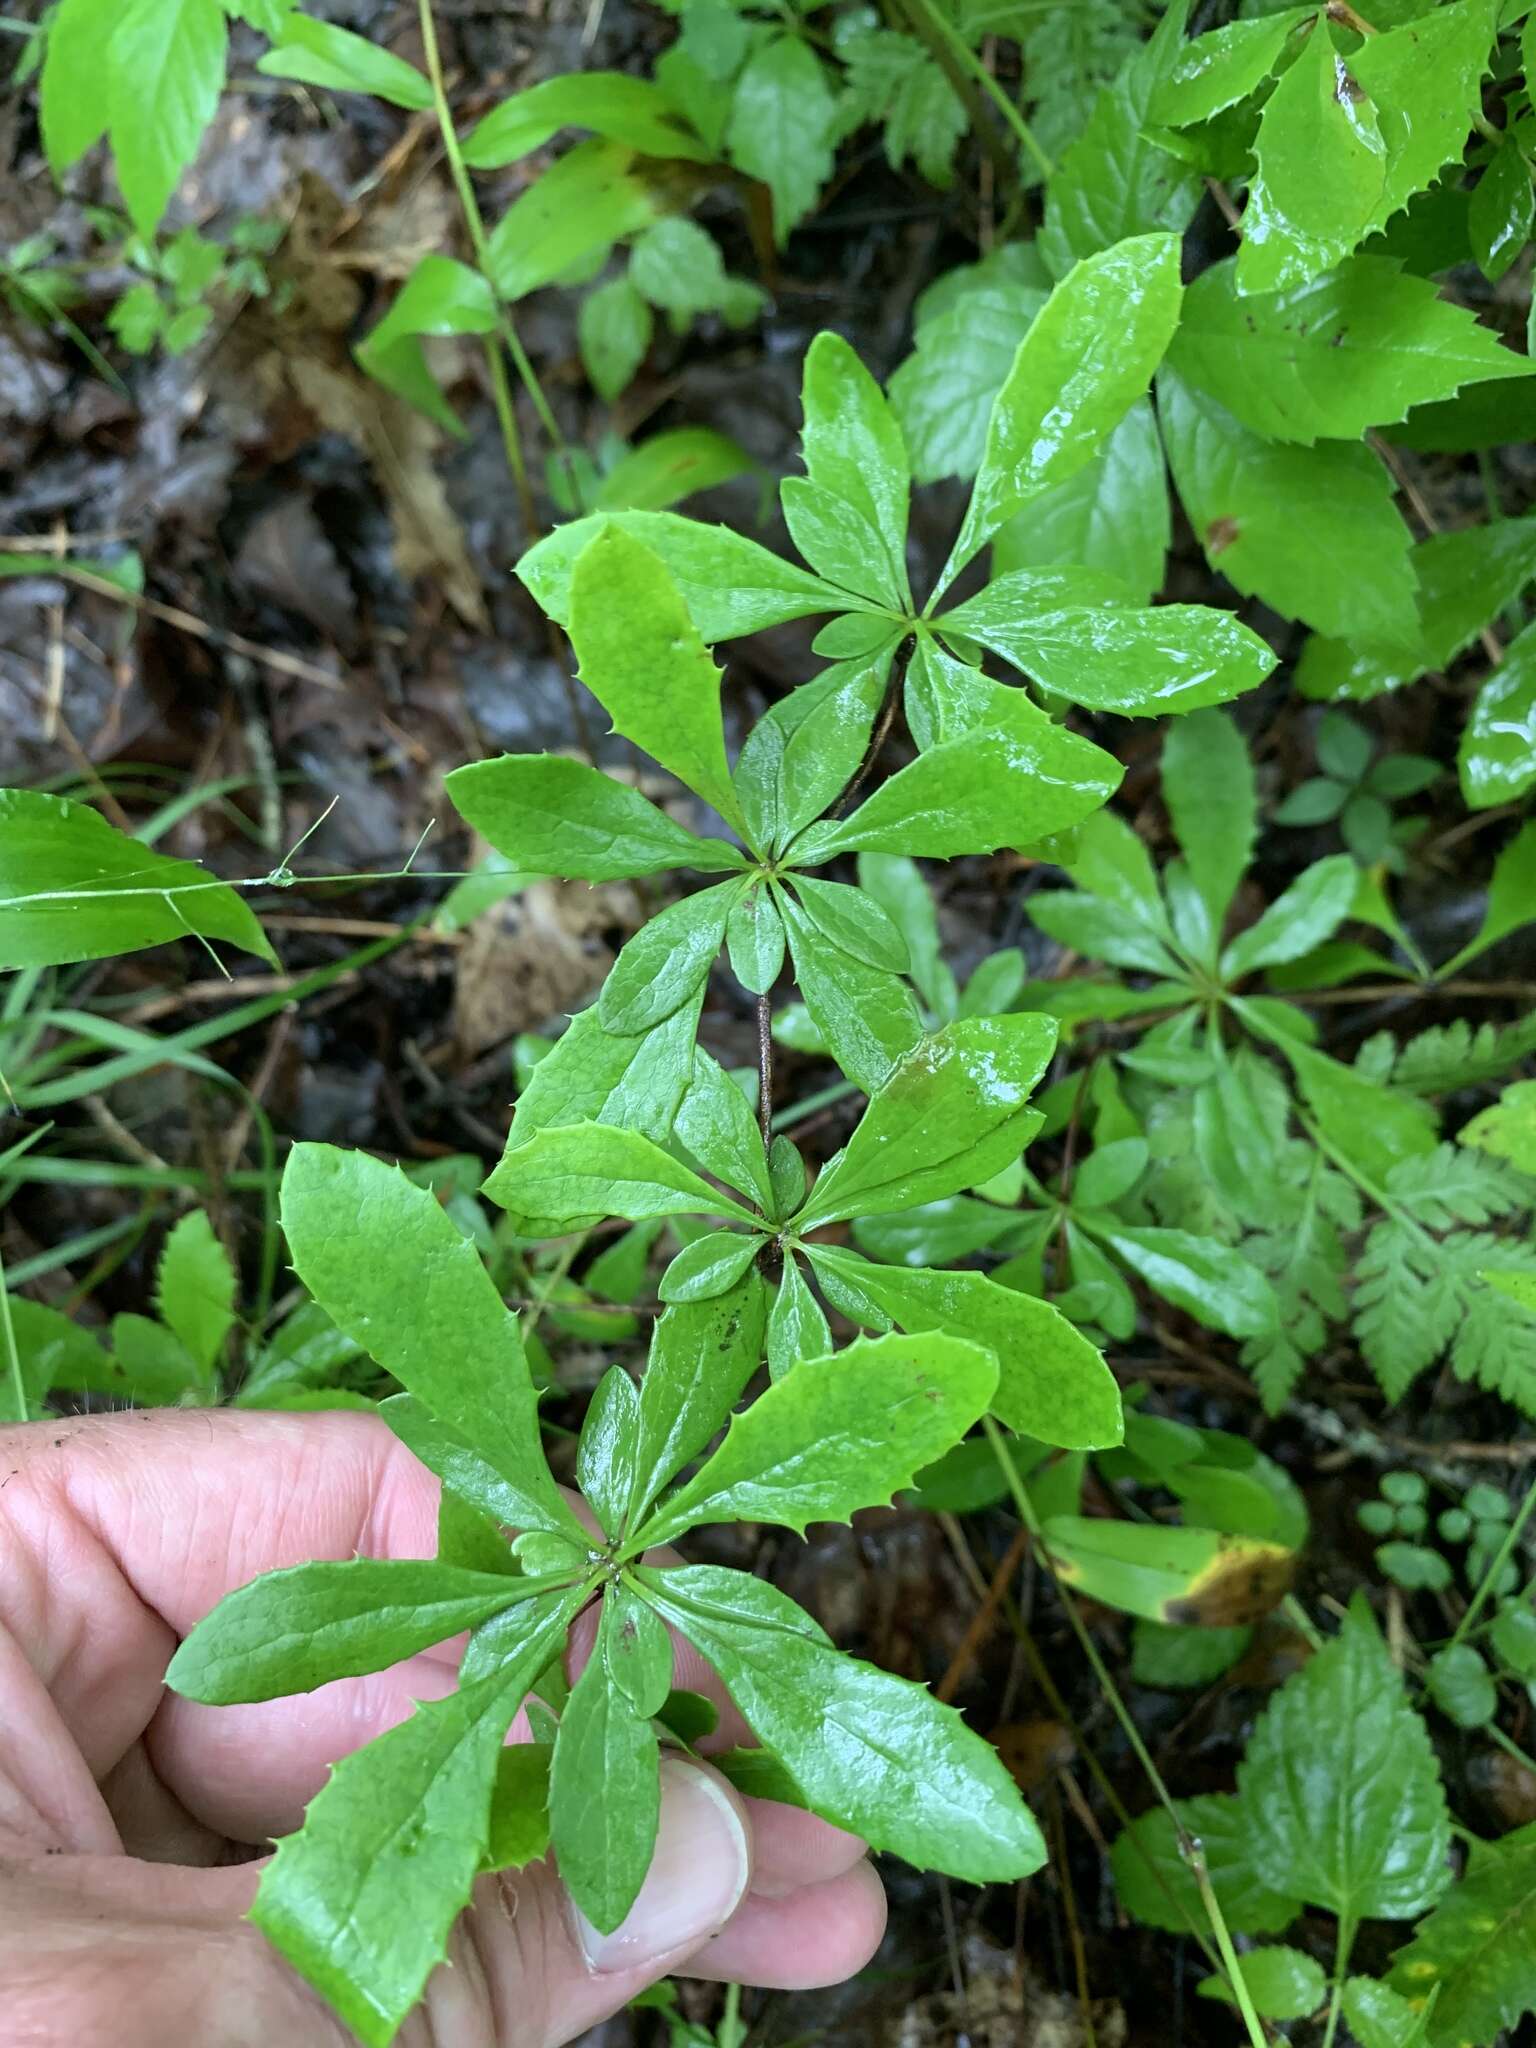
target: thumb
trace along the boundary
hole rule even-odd
[[[721,1776],[692,1761],[669,1757],[662,1763],[658,1835],[649,1870],[631,1910],[617,1929],[604,1935],[580,1914],[569,1899],[552,1861],[481,1881],[450,1952],[450,1961],[473,1966],[438,1970],[428,1985],[426,2006],[430,2040],[485,2040],[489,2048],[557,2048],[619,2010],[642,1989],[685,1966],[724,1927],[748,1891],[752,1865],[751,1828],[741,1800]],[[496,2016],[493,2030],[486,2031],[486,2012]]]

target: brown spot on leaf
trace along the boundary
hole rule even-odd
[[[1295,1568],[1295,1553],[1281,1547],[1230,1537],[1205,1571],[1192,1581],[1184,1594],[1166,1604],[1161,1617],[1168,1625],[1234,1627],[1256,1621],[1278,1604],[1290,1588]]]
[[[1206,532],[1206,548],[1209,555],[1215,557],[1232,545],[1242,536],[1239,522],[1229,516],[1224,515],[1210,522]]]

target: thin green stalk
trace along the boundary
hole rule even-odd
[[[525,524],[531,534],[536,524],[532,494],[501,346],[505,346],[544,428],[557,452],[567,452],[563,435],[507,310],[502,306],[498,333],[482,338],[499,426],[519,495]],[[444,151],[478,268],[492,288],[489,242],[472,183],[461,150],[445,84],[431,0],[418,0],[421,34],[434,107]]]
[[[947,49],[953,57],[971,76],[994,103],[1023,149],[1033,160],[1042,177],[1049,180],[1056,167],[1019,110],[975,52],[944,17],[932,0],[906,0],[907,7]]]
[[[1076,1602],[1067,1587],[1053,1574],[1069,1622],[1134,1754],[1176,1827],[1181,1827],[1174,1801],[1077,1608]],[[985,1416],[982,1424],[1006,1479],[1018,1511],[1044,1561],[1050,1564],[1041,1524],[1016,1467],[1009,1441],[992,1416]]]
[[[1338,1927],[1331,1997],[1322,2048],[1333,2048],[1341,2014],[1343,1992],[1347,1976],[1348,1963],[1356,1930],[1354,1921],[1341,1919]]]
[[[11,1411],[5,1419],[22,1423],[28,1419],[26,1392],[12,1318],[3,1261],[0,1257],[0,1341],[3,1345],[4,1357],[3,1363],[6,1386],[6,1407]]]
[[[1536,1480],[1527,1489],[1518,1512],[1509,1527],[1502,1543],[1487,1567],[1447,1646],[1453,1648],[1460,1644],[1514,1552],[1520,1537],[1536,1506]]]
[[[1190,1839],[1184,1856],[1195,1877],[1205,1910],[1209,1918],[1229,1984],[1246,2028],[1251,2048],[1268,2048],[1267,2038],[1243,1976],[1233,1943],[1208,1873],[1203,1849],[1198,1841]]]

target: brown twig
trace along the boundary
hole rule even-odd
[[[935,1691],[935,1697],[945,1704],[951,1701],[993,1627],[1000,1605],[1010,1582],[1023,1563],[1029,1544],[1029,1532],[1021,1525],[993,1575],[985,1594]]]
[[[884,699],[876,718],[868,747],[858,767],[827,814],[833,821],[843,817],[871,772],[892,725],[899,702],[913,643],[909,636],[893,661]]]
[[[759,1101],[759,1121],[765,1152],[772,1146],[773,1079],[772,1017],[770,997],[765,993],[756,997],[756,1013],[758,1033]]]

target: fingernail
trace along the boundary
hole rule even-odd
[[[671,1758],[661,1764],[661,1802],[658,1834],[652,1861],[638,1897],[624,1921],[612,1933],[603,1934],[579,1913],[576,1917],[581,1946],[593,1970],[611,1972],[641,1967],[680,1947],[701,1941],[722,1928],[746,1892],[750,1874],[750,1845],[743,1820],[722,1784],[692,1765]]]

